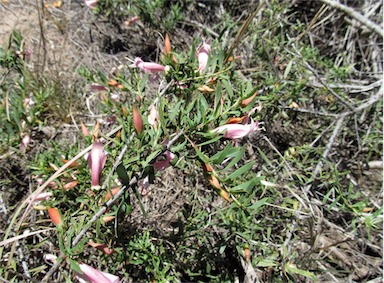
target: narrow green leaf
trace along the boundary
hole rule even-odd
[[[125,162],[130,163],[132,163],[138,161],[139,161],[140,157],[139,155],[134,155],[134,156],[130,158]]]
[[[277,265],[276,261],[272,260],[273,259],[265,258],[267,259],[263,259],[256,264],[256,266],[261,267],[272,267]]]
[[[232,87],[228,81],[224,80],[222,82],[226,90],[229,97],[233,97],[233,92]]]
[[[247,80],[245,92],[249,94],[251,93],[255,93],[254,92],[250,92],[254,90],[252,88],[252,84],[251,80]]]
[[[107,83],[108,81],[108,79],[103,72],[99,71],[98,70],[98,75],[101,80],[103,83]]]
[[[211,66],[211,70],[214,72],[216,71],[217,63],[218,65],[218,60],[217,56],[211,56],[209,59],[208,66]]]
[[[160,154],[162,150],[159,149],[154,151],[146,158],[145,162],[143,162],[142,167],[146,167],[147,166]]]
[[[197,146],[202,146],[213,143],[221,139],[223,137],[220,135],[218,136],[217,136],[212,139],[202,143]]]
[[[259,200],[254,203],[250,206],[247,208],[250,210],[256,211],[268,201],[270,199],[267,197],[264,198]]]
[[[205,163],[209,163],[209,159],[201,152],[197,146],[194,146],[195,151],[197,155],[200,159],[201,161]]]
[[[82,253],[85,245],[88,240],[88,238],[83,238],[80,242],[73,247],[72,247],[71,251],[72,249],[72,254],[77,254]]]
[[[222,97],[222,85],[220,81],[218,81],[217,85],[216,83],[215,100],[216,104],[214,106],[214,116],[216,120],[219,117],[220,113],[220,109],[221,109],[220,105]]]
[[[254,179],[253,179],[251,180],[250,180],[234,187],[229,189],[229,192],[232,193],[244,193],[248,192],[254,187],[256,183]]]
[[[128,187],[129,185],[130,180],[126,170],[123,164],[121,163],[117,166],[116,171],[116,172],[119,178],[123,185]]]
[[[298,274],[306,277],[311,279],[312,280],[316,280],[316,275],[309,271],[303,270],[296,267],[292,264],[288,263],[286,263],[284,267],[284,268],[288,273],[293,274]]]
[[[225,158],[225,157],[228,153],[227,152],[234,148],[233,147],[231,143],[228,143],[225,148],[221,151],[218,152],[210,158],[211,162],[214,163],[222,163]]]
[[[247,172],[251,169],[255,162],[256,161],[251,161],[238,169],[232,173],[227,177],[227,181],[229,179],[234,179],[240,176],[246,172]]]
[[[231,154],[229,154],[224,158],[231,158],[233,155],[234,157],[227,165],[223,170],[223,171],[228,170],[236,164],[241,160],[245,152],[245,149],[243,147],[239,149],[240,148],[236,147],[234,152],[231,152]]]
[[[293,64],[293,60],[291,60],[287,65],[285,69],[283,77],[285,78],[283,79],[287,79],[287,78],[289,74]]]
[[[184,113],[189,114],[193,109],[197,99],[196,98],[192,100],[187,106],[184,110]]]
[[[183,140],[185,141],[176,145],[171,148],[171,152],[176,153],[174,152],[178,152],[184,148],[187,142],[187,140]]]
[[[70,264],[70,268],[74,271],[80,274],[83,274],[82,270],[80,268],[78,262],[75,261],[70,258],[67,258],[67,259]]]
[[[260,155],[267,164],[271,167],[273,167],[272,163],[271,162],[267,156],[265,155],[261,149],[257,147],[257,149]]]
[[[180,108],[183,102],[181,99],[171,110],[170,108],[169,119],[172,121],[176,122],[175,119],[176,117],[179,113]]]

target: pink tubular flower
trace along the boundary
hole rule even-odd
[[[92,9],[96,8],[98,1],[99,0],[84,0],[85,4],[90,8]]]
[[[31,140],[30,136],[28,134],[26,135],[22,138],[22,140],[20,146],[21,149],[25,149],[28,148],[29,144],[30,144]]]
[[[91,168],[92,182],[92,188],[96,189],[99,188],[99,180],[101,172],[105,164],[107,156],[107,153],[103,150],[102,145],[102,143],[98,141],[94,141],[92,149],[87,159],[88,159],[88,163]]]
[[[75,277],[82,283],[119,283],[120,281],[119,277],[109,273],[103,272],[100,271],[86,264],[79,264],[79,266],[83,274],[79,274],[75,272]]]
[[[141,58],[137,57],[134,61],[136,66],[137,67],[146,73],[150,73],[154,74],[160,72],[168,71],[169,70],[169,66],[164,66],[156,63],[148,62],[144,62]]]
[[[46,200],[50,198],[51,196],[52,198],[52,192],[44,192],[39,194],[38,194],[34,200],[34,202],[37,202],[42,200]]]
[[[158,161],[153,164],[153,166],[155,169],[155,171],[158,171],[163,170],[170,166],[171,165],[170,163],[175,157],[175,156],[172,152],[168,151],[165,151],[163,156],[165,157],[165,160]]]
[[[107,88],[106,87],[99,84],[93,83],[90,87],[92,91],[105,91],[109,89]]]
[[[208,55],[210,51],[211,48],[209,44],[205,43],[204,43],[202,47],[199,49],[198,53],[199,71],[201,73],[203,73],[206,68],[208,61]]]
[[[258,128],[258,122],[253,121],[252,117],[251,119],[251,123],[249,124],[228,124],[215,128],[212,132],[220,133],[224,133],[224,137],[227,138],[234,140],[235,139],[239,139],[244,137],[257,130]]]

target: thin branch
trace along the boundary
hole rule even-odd
[[[367,108],[372,105],[378,101],[383,98],[383,84],[382,84],[378,92],[374,95],[367,101],[359,106],[350,111],[345,112],[341,114],[340,113],[340,118],[343,118],[352,114],[355,114]]]
[[[336,138],[339,132],[344,121],[344,117],[338,119],[335,127],[329,140],[323,153],[322,158],[318,163],[313,174],[316,178],[323,164],[323,160],[325,160],[328,156],[332,148]]]
[[[225,61],[231,56],[234,50],[239,44],[248,27],[252,21],[253,19],[259,12],[264,5],[265,4],[264,2],[260,2],[259,6],[257,7],[255,11],[249,14],[249,15],[238,31],[235,37],[233,42],[227,52],[226,51]]]
[[[364,16],[357,12],[353,9],[338,2],[330,0],[322,0],[320,1],[334,8],[338,9],[342,11],[360,23],[365,26],[372,31],[373,31],[382,37],[384,37],[384,32],[382,28],[378,25]]]
[[[191,20],[190,22],[186,21],[183,22],[185,23],[192,26],[196,26],[201,28],[205,30],[213,36],[217,38],[219,37],[219,34],[214,31],[209,27],[208,26],[198,22],[199,21]]]
[[[46,232],[52,230],[56,230],[53,228],[47,228],[47,229],[35,231],[24,234],[7,239],[0,242],[0,246],[4,246],[15,241],[32,236],[36,234],[38,234]]]

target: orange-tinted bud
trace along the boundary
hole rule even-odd
[[[143,130],[143,121],[140,113],[135,105],[133,107],[133,125],[135,129],[138,134],[141,134]]]
[[[71,168],[75,168],[79,166],[79,163],[75,161],[73,162],[68,166]],[[65,164],[69,162],[69,160],[63,158],[59,159]]]
[[[92,132],[92,135],[93,139],[97,139],[99,135],[100,124],[97,120],[95,127],[94,125],[94,128]]]
[[[201,165],[204,171],[207,172],[212,172],[213,170],[213,169],[210,164],[206,163],[202,163],[202,165]]]
[[[108,81],[108,85],[113,86],[115,87],[119,85],[119,84],[116,80],[112,79]]]
[[[107,223],[115,219],[115,216],[104,216],[102,219],[104,223]]]
[[[72,181],[68,183],[63,186],[63,187],[65,190],[69,190],[73,188],[78,185],[79,182],[77,181]]]
[[[88,129],[85,124],[81,121],[81,128],[83,136],[89,136],[89,132]]]
[[[57,210],[59,209],[53,208],[48,208],[48,213],[52,222],[57,226],[60,226],[62,222],[61,221],[61,216],[59,211]]]
[[[232,62],[233,60],[237,60],[241,58],[241,56],[234,56],[236,57],[230,56],[227,60],[227,62]]]
[[[170,39],[168,34],[167,32],[165,37],[164,44],[164,53],[169,57],[171,54],[171,44]]]
[[[246,245],[244,249],[244,256],[247,263],[249,263],[250,259],[250,250],[249,245]]]
[[[110,193],[108,192],[105,197],[105,201],[107,201],[113,196],[120,190],[120,187],[117,187],[110,190],[112,191]]]
[[[232,201],[229,194],[226,190],[222,189],[220,189],[219,191],[218,189],[218,194],[224,199],[229,202],[231,202]]]
[[[210,86],[202,85],[204,86],[200,86],[198,89],[200,92],[205,93],[211,93],[215,91],[215,90],[209,87]]]
[[[121,139],[121,130],[119,130],[116,134],[116,138],[119,139]]]
[[[105,244],[96,243],[92,242],[88,242],[88,246],[89,245],[103,252],[103,253],[107,255],[111,255],[114,251],[114,249],[110,248]]]
[[[213,85],[214,84],[217,82],[218,77],[213,77],[209,78],[209,80],[207,82],[207,84]]]
[[[217,189],[220,190],[222,190],[222,188],[218,180],[215,176],[211,175],[209,175],[208,180],[211,185],[212,186]]]
[[[247,116],[243,116],[241,117],[233,117],[228,119],[226,123],[227,124],[237,124],[243,122],[244,120]]]
[[[104,92],[100,94],[102,101],[107,102],[108,101],[108,97],[107,96]]]
[[[258,93],[259,92],[255,92],[252,96],[248,98],[243,100],[241,103],[241,107],[245,107],[249,105],[257,95]]]

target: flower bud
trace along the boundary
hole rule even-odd
[[[143,130],[143,121],[140,113],[135,105],[133,107],[133,125],[137,133],[137,134],[141,134]]]

